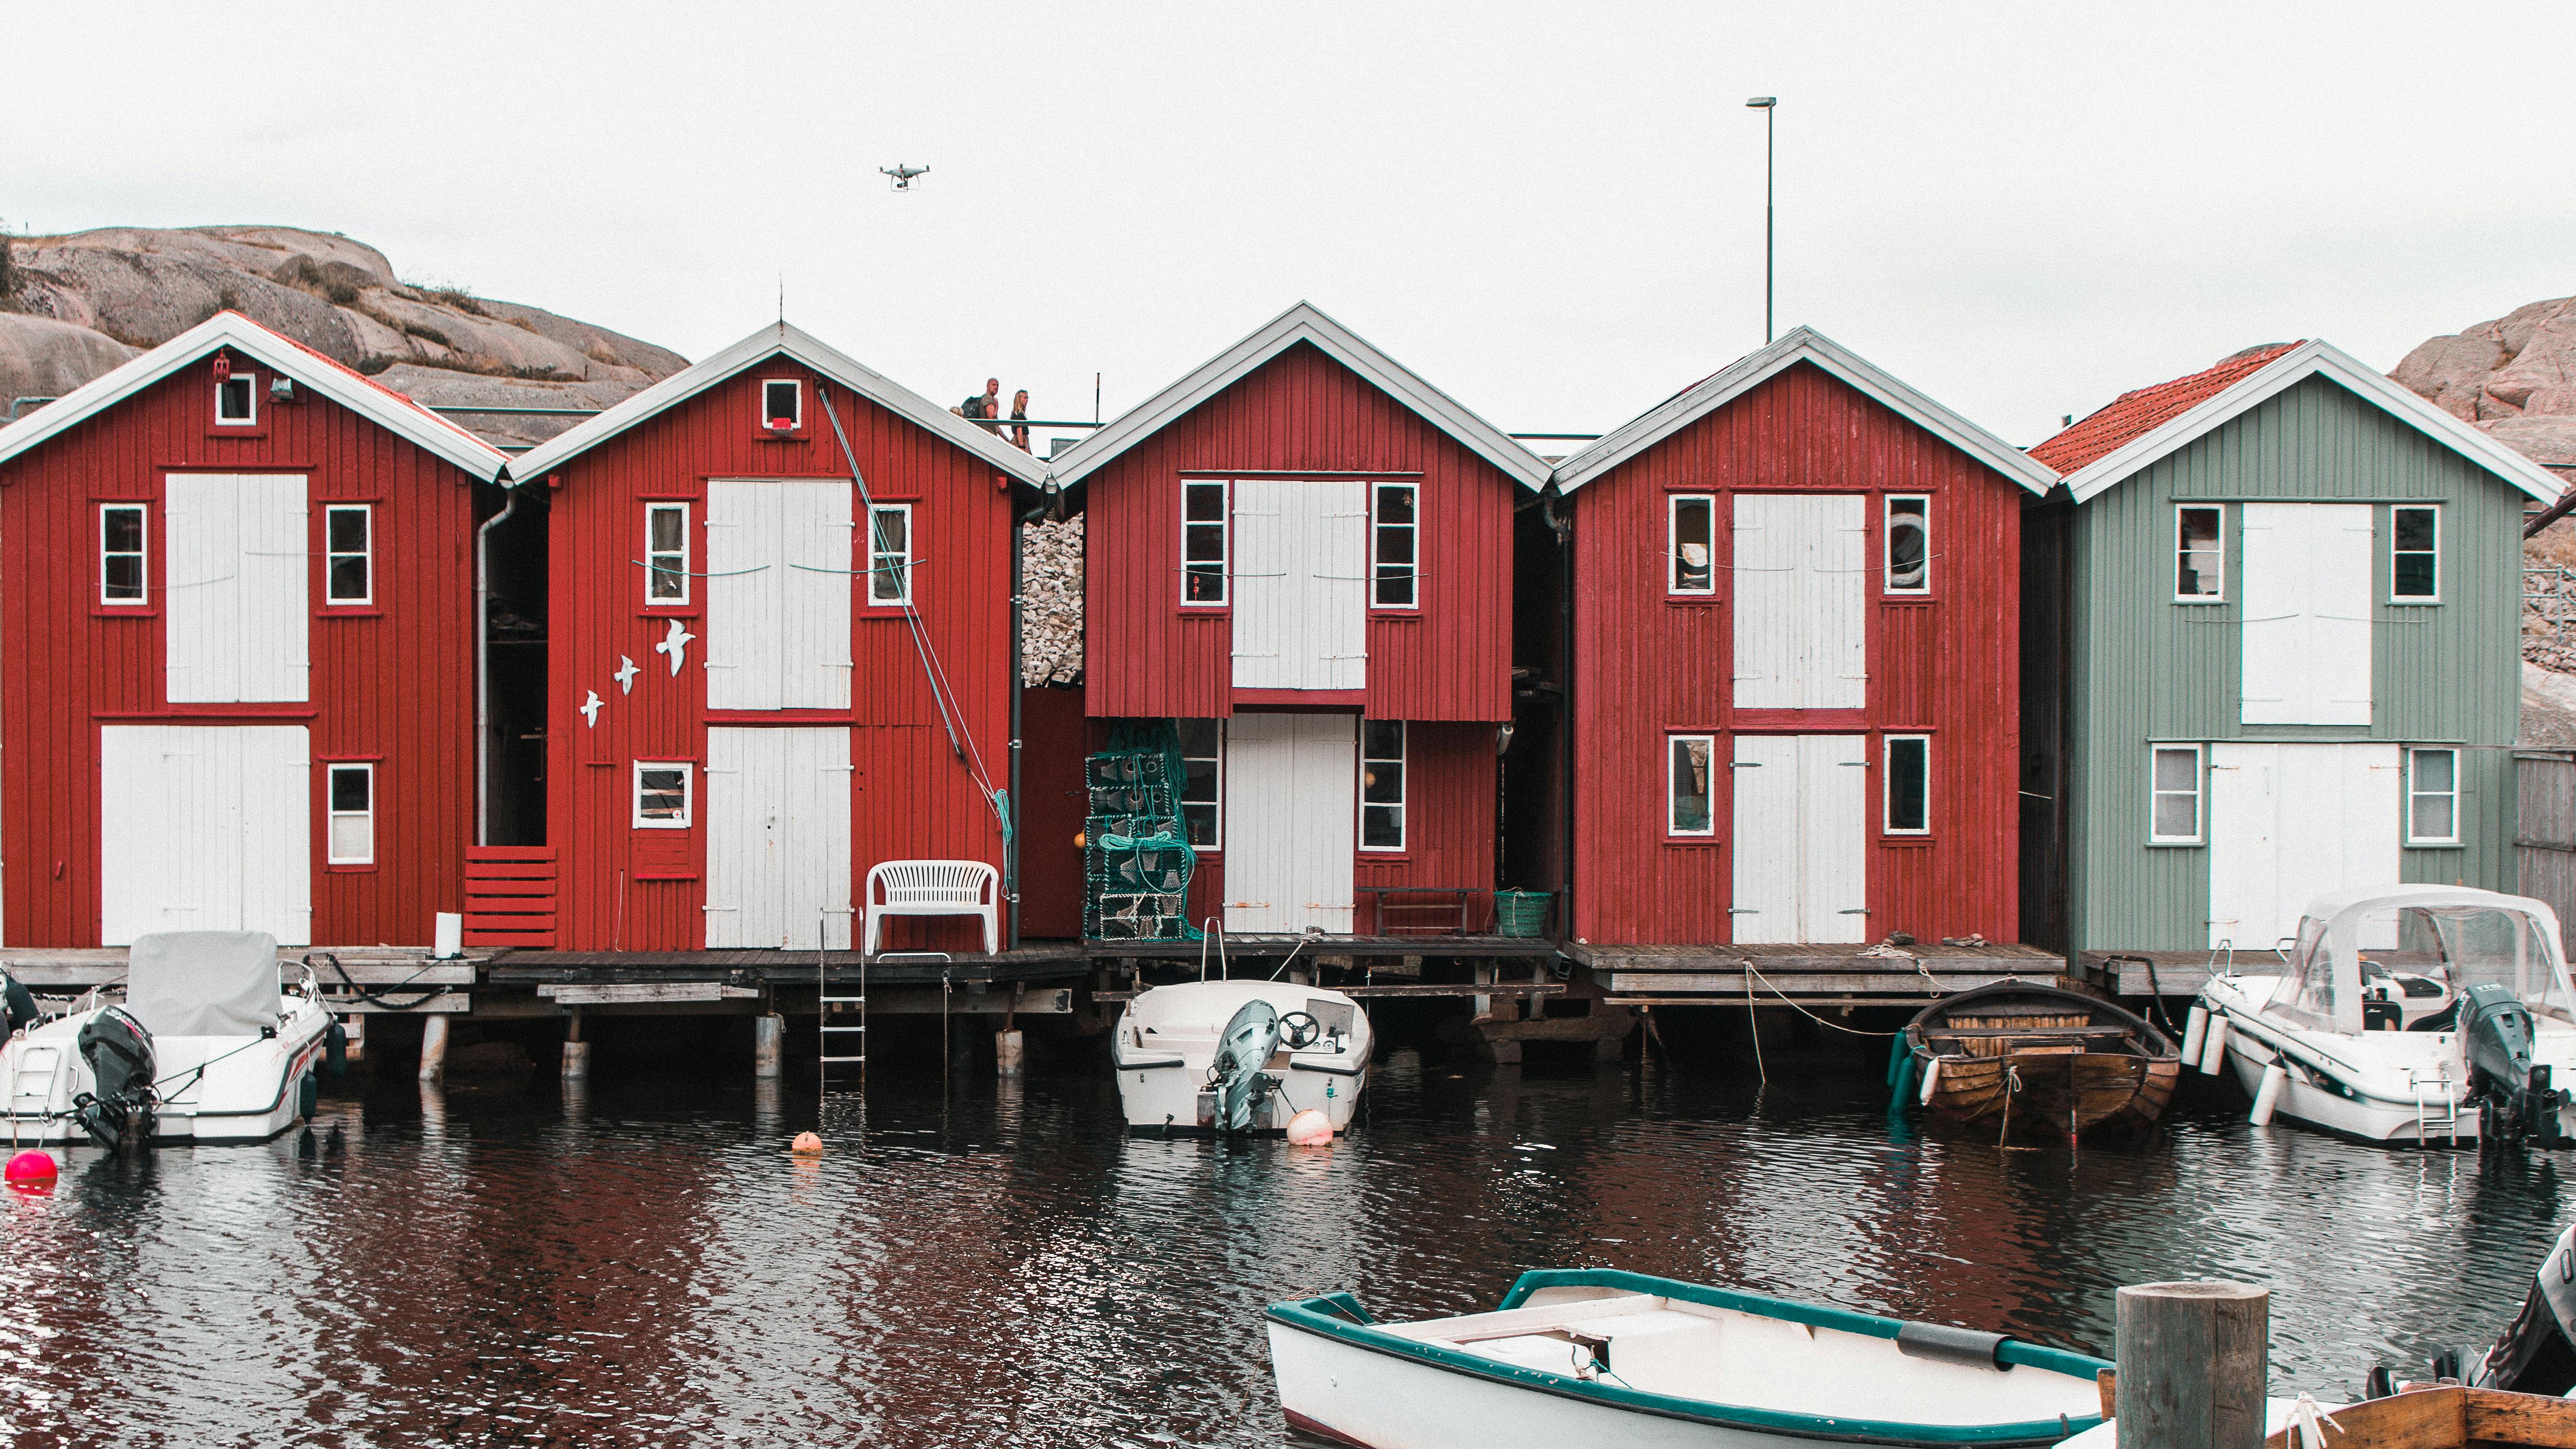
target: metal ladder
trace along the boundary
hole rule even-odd
[[[829,1070],[835,1064],[857,1064],[864,1088],[867,1039],[866,996],[867,953],[861,953],[859,987],[856,995],[835,995],[828,983],[827,951],[817,950],[818,1019],[818,1073],[828,1090]],[[836,1035],[851,1039],[839,1045],[856,1047],[854,1051],[836,1051]],[[836,1021],[835,1017],[854,1016],[856,1021]]]

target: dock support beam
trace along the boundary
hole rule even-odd
[[[446,1015],[429,1015],[424,1023],[418,1077],[422,1082],[436,1082],[441,1080],[449,1038],[449,1023]]]
[[[2220,1281],[2180,1281],[2122,1287],[2117,1292],[2116,1407],[2124,1449],[2259,1449],[2265,1438],[2269,1291],[2249,1285]]]
[[[1022,1031],[1015,1028],[998,1032],[995,1037],[997,1073],[1002,1078],[1018,1078],[1023,1075],[1024,1040]]]
[[[754,1018],[753,1070],[756,1079],[778,1078],[782,1075],[785,1019],[782,1014],[769,1013]]]
[[[586,1081],[590,1075],[591,1044],[582,1039],[582,1013],[579,1007],[568,1008],[568,1037],[563,1048],[561,1067],[561,1078],[567,1081]]]

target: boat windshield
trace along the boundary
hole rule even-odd
[[[2331,954],[2326,943],[2327,923],[2318,917],[2304,917],[2289,958],[2291,982],[2287,991],[2275,998],[2275,1009],[2329,1031],[2336,1017],[2337,983]]]
[[[2401,944],[2418,949],[2431,948],[2439,956],[2439,972],[2458,991],[2482,984],[2503,985],[2532,1010],[2576,1023],[2576,1003],[2571,998],[2561,959],[2530,918],[2516,909],[2478,908],[2411,908],[2404,913]]]
[[[2289,957],[2290,981],[2274,999],[2272,1010],[2317,1029],[2347,1033],[2364,1030],[2361,992],[2366,981],[2402,974],[2439,981],[2458,992],[2480,984],[2502,985],[2533,1010],[2576,1024],[2576,996],[2571,996],[2561,956],[2530,916],[2517,909],[2483,906],[2425,906],[2352,918],[2352,937],[2339,937],[2330,921],[2305,917]],[[2392,917],[2395,930],[2390,947],[2380,947]]]

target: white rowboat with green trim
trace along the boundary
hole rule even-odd
[[[1290,1426],[1359,1449],[1560,1449],[1569,1445],[1613,1445],[1649,1449],[1812,1449],[1830,1443],[1927,1449],[2013,1449],[2054,1444],[2100,1422],[2097,1377],[2109,1362],[1971,1330],[1904,1321],[1614,1270],[1575,1269],[1525,1272],[1494,1312],[1406,1323],[1379,1323],[1347,1292],[1269,1306],[1266,1316],[1276,1384]]]

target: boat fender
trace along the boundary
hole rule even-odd
[[[1903,1090],[1899,1083],[1904,1074],[1904,1066],[1912,1060],[1912,1049],[1905,1033],[1900,1031],[1892,1036],[1890,1056],[1886,1072],[1886,1083],[1901,1095]]]
[[[2204,1004],[2196,1001],[2188,1013],[2184,1037],[2180,1054],[2184,1060],[2196,1062],[2200,1057],[2210,1013]]]
[[[1288,1122],[1286,1129],[1286,1138],[1291,1145],[1300,1146],[1328,1145],[1333,1141],[1334,1132],[1329,1117],[1319,1109],[1310,1108],[1299,1112]]]
[[[1937,1094],[1941,1072],[1940,1058],[1934,1057],[1926,1065],[1918,1098],[1919,1102],[1924,1105],[1929,1105]]]
[[[2007,1371],[2012,1367],[1999,1360],[2000,1349],[2010,1340],[2004,1335],[1947,1325],[1907,1322],[1901,1324],[1895,1340],[1900,1351],[1907,1356]]]
[[[1913,1056],[1909,1053],[1897,1063],[1892,1084],[1891,1106],[1902,1106],[1916,1087],[1917,1065]]]
[[[319,1085],[317,1077],[308,1070],[300,1078],[298,1084],[298,1115],[309,1122],[317,1115],[319,1102]]]
[[[2199,1070],[2206,1075],[2219,1075],[2224,1069],[2230,1031],[2229,1019],[2223,1015],[2213,1015],[2207,1026],[2202,1054],[2199,1060]]]
[[[334,1018],[326,1032],[325,1070],[328,1074],[337,1077],[345,1074],[347,1069],[347,1050],[349,1035],[344,1024]]]
[[[2279,1100],[2288,1083],[2288,1071],[2280,1060],[2276,1060],[2265,1066],[2248,1118],[2249,1124],[2260,1127],[2271,1125]]]

